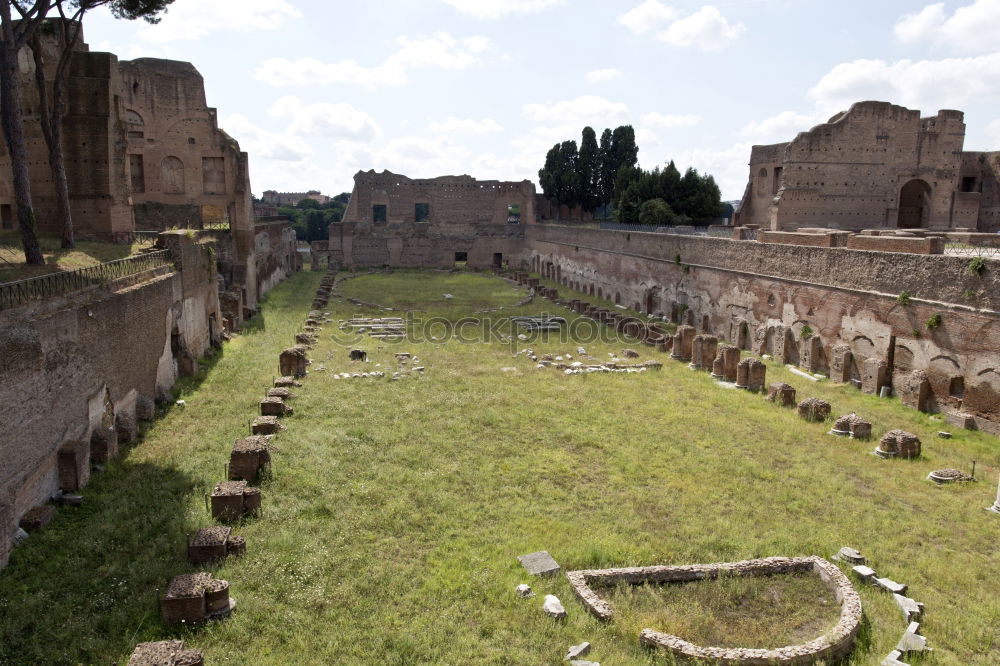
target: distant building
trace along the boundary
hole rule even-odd
[[[270,204],[276,206],[294,206],[304,199],[311,199],[321,204],[329,203],[331,197],[322,194],[317,190],[312,190],[305,192],[279,192],[272,190],[268,190],[263,193],[261,201],[266,204]]]
[[[943,110],[931,117],[921,118],[920,112],[884,102],[861,102],[786,143],[752,146],[749,179],[735,223],[742,225],[753,224],[769,230],[792,230],[804,227],[822,227],[849,230],[880,228],[992,231],[1000,230],[1000,152],[971,152],[963,150],[966,125],[961,111]]]

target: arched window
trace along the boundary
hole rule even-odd
[[[166,156],[161,163],[161,191],[164,193],[170,193],[183,194],[185,191],[185,181],[184,164],[177,156]]]

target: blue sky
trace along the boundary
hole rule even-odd
[[[205,77],[208,102],[219,109],[220,124],[250,153],[252,190],[349,192],[356,170],[387,169],[416,178],[465,173],[481,179],[535,180],[547,149],[558,140],[577,138],[584,124],[600,130],[630,122],[637,130],[640,163],[648,169],[674,158],[680,167],[693,166],[716,177],[727,200],[742,196],[751,144],[784,141],[861,99],[887,100],[932,114],[942,107],[966,111],[967,150],[1000,150],[1000,0],[962,0],[931,3],[918,0],[739,0],[709,4],[691,1],[633,0],[176,0],[160,25],[115,20],[102,10],[86,17],[85,36],[92,50],[112,51],[124,59],[148,56],[191,61]]]

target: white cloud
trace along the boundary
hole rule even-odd
[[[730,24],[728,20],[722,15],[716,7],[709,5],[703,7],[695,13],[675,21],[657,35],[659,39],[675,47],[687,47],[694,46],[706,51],[714,50],[722,48],[729,42],[739,37],[745,30],[745,26],[741,23]]]
[[[274,86],[297,85],[319,85],[341,83],[349,83],[373,88],[382,85],[400,85],[407,82],[410,69],[435,68],[458,70],[469,68],[482,63],[482,54],[490,49],[490,41],[485,36],[474,36],[460,40],[443,31],[429,36],[412,39],[403,35],[396,39],[397,50],[389,55],[382,64],[371,67],[364,66],[351,59],[330,63],[326,63],[311,57],[304,57],[293,61],[283,58],[265,59],[253,74],[256,79]]]
[[[618,18],[619,22],[636,34],[643,34],[658,29],[677,18],[678,14],[674,8],[663,4],[657,0],[646,0]]]
[[[695,114],[671,115],[667,115],[656,112],[650,112],[641,116],[640,123],[643,127],[652,130],[667,130],[682,127],[691,127],[696,125],[701,121],[701,117]]]
[[[987,125],[986,131],[988,136],[994,141],[1000,142],[1000,117]]]
[[[453,117],[449,117],[442,121],[433,121],[427,127],[433,132],[446,135],[451,134],[483,134],[494,133],[503,131],[503,127],[492,118],[483,118],[482,120],[470,119],[464,119]]]
[[[557,123],[561,125],[570,125],[576,127],[576,134],[587,124],[595,128],[612,127],[628,122],[628,110],[624,103],[612,102],[602,97],[586,95],[572,100],[554,102],[525,104],[523,108],[525,116],[530,120],[537,123]]]
[[[589,84],[599,84],[622,78],[623,72],[616,68],[604,68],[587,72],[586,77]]]
[[[670,158],[674,159],[677,168],[683,172],[689,166],[693,167],[703,174],[709,174],[713,176],[720,188],[723,200],[741,199],[748,179],[747,163],[750,155],[751,144],[739,142],[727,148],[719,149],[696,149],[683,151],[671,156],[664,156],[656,163],[662,163]]]
[[[248,118],[241,114],[233,114],[223,118],[220,124],[224,129],[240,143],[241,149],[248,152],[254,159],[267,160],[273,160],[281,162],[299,162],[307,160],[312,154],[310,146],[300,138],[289,134],[274,133],[258,127]]]
[[[214,0],[207,2],[196,0],[178,0],[171,4],[159,23],[145,25],[139,29],[139,36],[142,40],[154,43],[162,43],[200,39],[213,32],[224,31],[250,32],[260,30],[274,30],[282,27],[287,21],[300,17],[302,13],[286,0]]]
[[[751,121],[739,130],[739,134],[758,144],[779,141],[789,141],[799,132],[809,129],[820,122],[819,116],[815,115],[802,114],[792,111],[785,111],[759,121]]]
[[[976,57],[918,61],[904,60],[892,63],[881,60],[858,60],[837,65],[810,90],[809,95],[816,103],[819,110],[827,114],[846,109],[854,102],[864,100],[885,100],[926,111],[942,108],[961,108],[967,104],[1000,97],[1000,53]]]
[[[920,12],[903,16],[895,25],[894,32],[897,39],[904,44],[928,43],[946,48],[958,53],[968,54],[993,52],[998,49],[997,36],[1000,32],[1000,3],[996,0],[975,0],[972,4],[957,8],[951,16],[947,14],[944,3],[937,3],[925,6]]]
[[[442,0],[447,4],[451,6],[461,13],[482,19],[498,19],[510,14],[530,14],[539,12],[558,5],[564,4],[567,0]]]
[[[308,104],[293,96],[287,96],[277,99],[268,111],[269,115],[289,118],[290,122],[287,132],[297,136],[340,138],[366,142],[372,141],[382,133],[375,120],[368,114],[346,103],[316,103]]]

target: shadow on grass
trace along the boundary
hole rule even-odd
[[[81,507],[61,507],[45,531],[34,534],[12,552],[9,566],[0,574],[0,664],[72,663],[109,663],[138,641],[165,638],[170,632],[163,628],[158,611],[157,590],[164,590],[172,576],[194,570],[186,560],[185,534],[195,529],[187,521],[189,498],[204,491],[202,483],[175,469],[147,463],[133,464],[121,459],[93,478],[83,492],[85,501]]]

